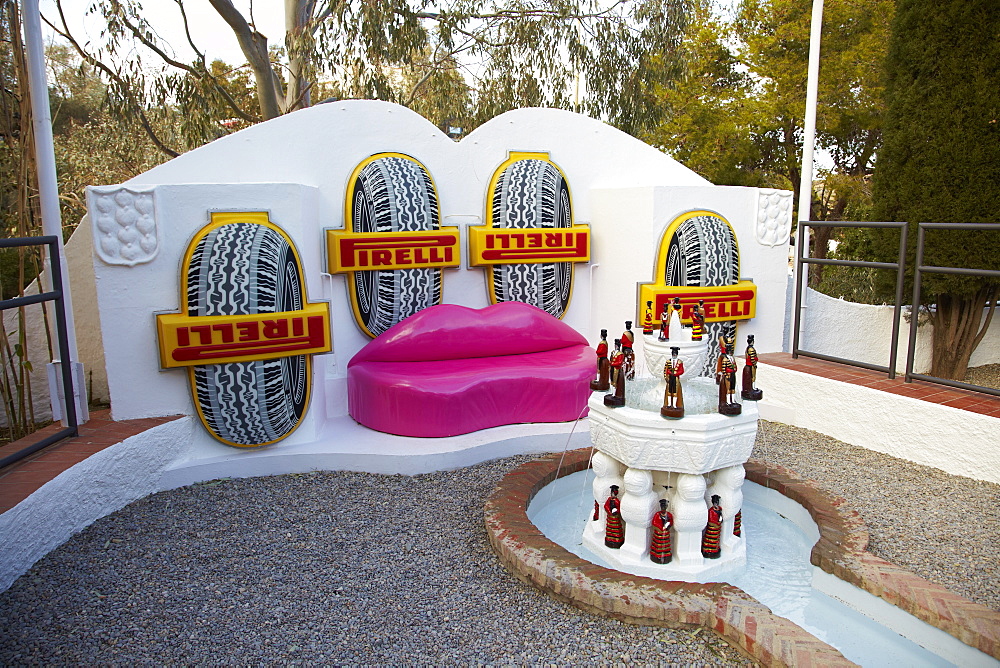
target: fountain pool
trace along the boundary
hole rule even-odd
[[[819,536],[818,529],[802,506],[773,491],[747,481],[744,486],[745,501],[743,506],[747,560],[746,567],[724,579],[742,589],[779,615],[788,619],[840,651],[849,659],[864,666],[899,666],[998,665],[996,661],[938,629],[912,617],[874,596],[828,575],[810,564],[810,551]],[[581,558],[604,567],[611,566],[581,545],[581,535],[587,519],[593,473],[589,470],[567,475],[539,490],[528,507],[528,517],[549,539]],[[627,568],[615,567],[628,573]]]

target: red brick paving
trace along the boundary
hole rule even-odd
[[[180,416],[141,419],[117,422],[111,420],[109,408],[92,412],[88,422],[80,426],[78,436],[60,441],[0,470],[0,513],[9,510],[56,476],[90,456],[108,447],[151,428],[176,419]],[[0,458],[25,448],[62,428],[60,424],[53,424],[18,441],[0,447]]]

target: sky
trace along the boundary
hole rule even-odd
[[[185,0],[184,6],[187,13],[193,40],[206,54],[207,60],[221,59],[233,65],[242,64],[246,60],[231,29],[218,15],[207,0]],[[194,59],[194,52],[187,46],[180,13],[175,0],[142,0],[146,18],[154,28],[175,51],[178,60],[189,61]],[[284,31],[284,3],[280,0],[258,0],[255,4],[249,0],[233,0],[233,4],[250,20],[252,7],[253,22],[257,30],[268,37],[268,44],[281,44]],[[80,42],[99,41],[103,22],[85,16],[94,0],[63,0],[63,8],[71,29]],[[42,15],[54,23],[58,22],[55,0],[40,0]],[[55,35],[42,22],[47,41]]]

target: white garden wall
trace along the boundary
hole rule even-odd
[[[851,302],[829,296],[808,288],[803,294],[805,307],[802,311],[803,318],[800,332],[799,349],[822,354],[887,366],[889,362],[893,309],[892,305],[870,305]],[[1000,313],[994,315],[989,329],[970,360],[970,367],[1000,363]],[[914,373],[929,373],[931,366],[931,344],[933,327],[924,318],[918,323]],[[908,308],[904,307],[900,321],[896,368],[899,373],[905,371],[910,326]]]

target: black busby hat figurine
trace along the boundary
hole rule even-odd
[[[763,391],[756,387],[756,377],[758,361],[758,356],[754,347],[754,335],[747,335],[747,346],[745,352],[745,364],[742,376],[742,388],[741,395],[743,399],[753,401],[758,401],[762,399]]]

